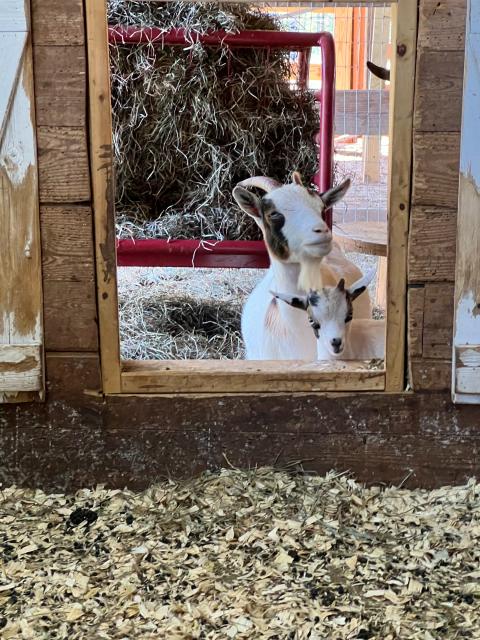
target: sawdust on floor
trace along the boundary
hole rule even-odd
[[[180,483],[166,481],[141,493],[98,488],[79,491],[75,495],[51,494],[12,487],[0,490],[0,637],[5,638],[128,639],[132,638],[313,640],[326,639],[430,640],[480,637],[480,488],[473,479],[465,485],[430,491],[372,487],[365,488],[346,475],[331,473],[324,477],[302,474],[295,466],[282,471],[265,468],[245,472],[229,469]]]

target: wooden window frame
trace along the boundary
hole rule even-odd
[[[393,49],[390,113],[390,130],[387,303],[386,356],[384,369],[373,369],[365,362],[240,361],[201,360],[193,361],[121,361],[120,352],[116,260],[109,60],[106,3],[99,0],[86,0],[89,90],[90,148],[91,158],[101,363],[104,394],[231,393],[401,391],[405,391],[407,254],[411,180],[413,111],[417,23],[417,0],[400,0],[392,3]]]

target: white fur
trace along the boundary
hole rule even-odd
[[[385,353],[385,320],[363,319],[353,319],[348,325],[348,330],[345,339],[345,346],[342,353],[336,354],[332,352],[321,338],[317,339],[317,360],[359,360],[384,359]],[[319,333],[322,334],[322,328]]]
[[[271,265],[265,276],[248,298],[242,313],[242,333],[246,347],[246,358],[250,360],[277,359],[297,359],[314,360],[316,353],[316,341],[305,312],[275,300],[270,291],[288,291],[302,296],[311,288],[317,289],[329,284],[335,284],[341,276],[350,285],[361,277],[361,271],[347,259],[337,243],[332,242],[332,232],[321,217],[325,206],[341,198],[348,188],[349,182],[340,195],[334,194],[329,201],[329,194],[339,189],[333,189],[320,197],[300,185],[295,177],[291,184],[280,186],[269,192],[264,199],[272,202],[275,209],[286,217],[282,232],[288,242],[289,256],[287,260],[280,260],[269,250]],[[243,210],[252,215],[261,229],[265,232],[261,218],[258,214],[261,206],[260,199],[250,194],[245,200],[245,189],[234,189],[234,197]],[[359,317],[371,318],[371,303],[367,291],[355,301],[355,314]]]
[[[381,320],[375,320],[364,318],[347,321],[349,310],[347,293],[354,298],[359,289],[368,286],[375,274],[375,268],[346,289],[342,286],[329,286],[302,296],[279,293],[275,294],[278,299],[290,305],[295,304],[301,304],[307,317],[317,334],[317,360],[332,360],[336,359],[347,360],[383,359],[385,350],[385,322]]]

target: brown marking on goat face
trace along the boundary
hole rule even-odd
[[[285,221],[284,215],[276,211],[272,202],[267,199],[262,200],[262,217],[265,234],[265,241],[274,256],[281,260],[288,260],[290,253],[287,240],[282,231]]]

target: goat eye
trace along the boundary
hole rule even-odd
[[[284,216],[280,213],[275,211],[270,214],[270,219],[273,221],[277,222],[282,221],[284,220]]]
[[[352,319],[352,315],[350,314],[348,314],[345,319],[345,323],[349,323]]]

